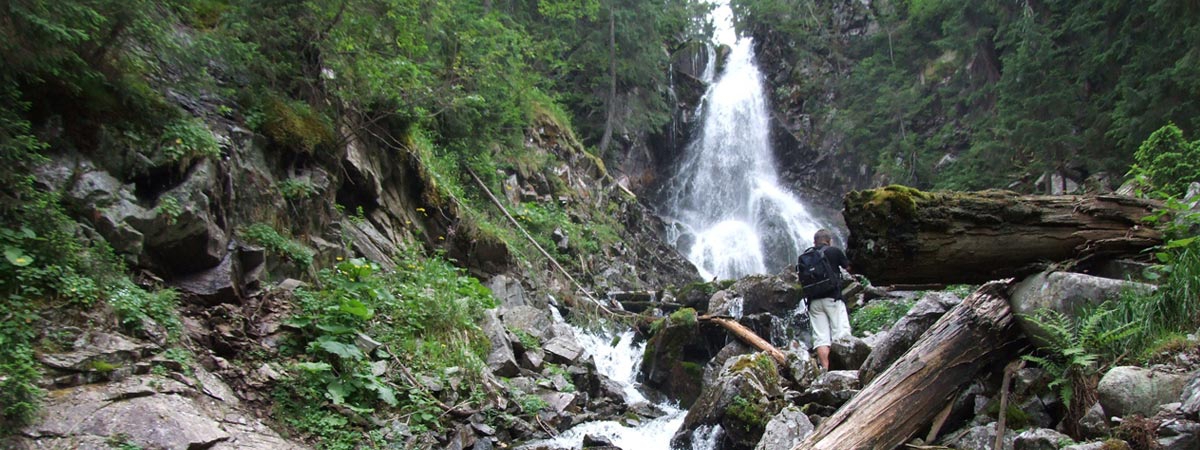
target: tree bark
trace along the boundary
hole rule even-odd
[[[1141,221],[1160,204],[1154,201],[1114,195],[1088,196],[1046,196],[1020,195],[1009,191],[955,192],[924,192],[901,186],[890,186],[885,188],[852,192],[846,196],[843,214],[850,232],[847,249],[856,272],[864,274],[875,284],[914,283],[977,284],[1001,278],[1018,277],[1039,271],[1049,263],[1073,261],[1077,270],[1084,271],[1104,260],[1136,254],[1161,242],[1161,234]]]
[[[615,16],[614,10],[616,6],[615,1],[611,1],[609,7],[609,39],[610,61],[609,84],[609,94],[606,104],[607,108],[604,131],[598,147],[601,155],[605,153],[611,142],[615,118],[617,77],[616,70]]]
[[[981,369],[996,361],[1008,360],[1024,345],[1005,296],[1010,280],[986,284],[945,315],[902,357],[887,370],[878,376],[832,416],[822,422],[816,431],[793,450],[891,449],[905,442],[933,420],[959,388],[971,382]]]
[[[786,365],[786,355],[751,330],[733,320],[721,317],[707,316],[701,316],[698,320],[714,322],[729,331],[745,343],[766,352],[781,365]]]

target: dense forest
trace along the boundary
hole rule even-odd
[[[679,299],[706,297],[732,283],[700,283],[692,266],[648,231],[660,225],[644,202],[657,179],[627,190],[610,170],[631,153],[653,154],[650,170],[664,170],[683,145],[679,110],[694,110],[700,88],[675,86],[680,59],[695,57],[711,33],[706,0],[0,0],[0,379],[0,440],[37,420],[52,388],[97,382],[141,362],[139,375],[192,377],[191,367],[218,366],[231,372],[280,368],[254,400],[291,437],[326,449],[445,444],[463,416],[512,440],[539,434],[546,401],[495,381],[486,358],[496,340],[530,349],[546,344],[521,329],[488,334],[482,326],[501,296],[483,284],[487,277],[512,276],[545,309],[550,300],[610,312],[591,296],[622,282],[649,291],[672,288]],[[1148,323],[1133,336],[1146,355],[1161,349],[1164,335],[1182,347],[1179,330],[1196,324],[1194,301],[1200,253],[1194,224],[1171,220],[1189,207],[1178,201],[1200,173],[1200,4],[1194,1],[731,0],[740,32],[753,37],[778,120],[796,141],[821,141],[829,170],[861,173],[872,185],[903,184],[931,190],[1005,188],[1045,193],[1036,180],[1051,172],[1112,187],[1132,178],[1136,194],[1162,200],[1165,208],[1149,220],[1166,230],[1152,275],[1165,280],[1150,309],[1135,301],[1101,314],[1123,333],[1138,319]],[[268,350],[235,348],[214,359],[193,334],[211,337],[216,311],[266,310],[289,337]],[[181,289],[179,280],[232,259],[271,267],[261,282],[297,281],[290,289],[215,300]],[[139,361],[91,360],[83,367],[51,368],[45,356],[71,351],[93,328],[138,341],[147,355]],[[203,235],[212,260],[172,261],[173,237]],[[668,319],[621,318],[648,330],[679,320],[695,326],[696,311],[685,308]],[[538,386],[574,376],[565,362],[531,374]],[[863,186],[824,185],[830,199]],[[377,425],[404,421],[403,434]],[[136,448],[113,437],[112,447]],[[188,191],[195,179],[212,181]]]
[[[1102,171],[1116,184],[1132,164],[1134,150],[1155,131],[1171,123],[1193,140],[1200,129],[1200,46],[1200,24],[1193,20],[1200,12],[1198,3],[1173,1],[994,1],[966,2],[922,0],[855,3],[793,0],[735,0],[742,26],[759,39],[764,66],[772,67],[775,105],[791,117],[809,117],[821,133],[841,135],[838,157],[870,166],[877,180],[931,188],[958,189],[1004,188],[1017,181],[1027,190],[1041,173],[1060,171],[1082,180]]]

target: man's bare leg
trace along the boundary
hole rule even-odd
[[[830,346],[818,346],[816,349],[819,364],[826,370],[830,369],[829,368],[829,360]]]

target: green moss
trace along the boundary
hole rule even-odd
[[[682,361],[680,364],[683,369],[688,375],[690,377],[700,377],[703,375],[704,367],[703,365],[694,362]]]
[[[106,361],[97,359],[90,362],[89,365],[90,369],[98,372],[107,373],[111,372],[119,368],[121,366],[110,363]]]
[[[748,398],[738,395],[725,410],[725,415],[740,424],[747,432],[764,429],[770,418],[769,414],[761,402],[754,398]]]
[[[305,103],[285,100],[273,97],[267,100],[262,107],[262,116],[261,131],[277,144],[294,151],[311,154],[319,147],[334,142],[334,132],[327,120]]]
[[[670,315],[670,323],[673,325],[693,325],[697,323],[697,315],[695,310],[691,308],[681,308]]]

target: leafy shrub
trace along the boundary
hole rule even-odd
[[[277,187],[280,193],[285,199],[294,200],[311,198],[317,193],[316,189],[310,181],[306,179],[301,179],[289,178],[278,183]]]
[[[1136,162],[1128,174],[1144,181],[1153,190],[1172,197],[1181,197],[1191,182],[1200,181],[1200,141],[1190,143],[1185,140],[1182,132],[1173,122],[1168,124],[1151,134],[1149,138],[1140,145],[1134,155]]]
[[[267,100],[262,108],[261,131],[275,143],[296,152],[312,154],[320,146],[330,144],[334,141],[334,132],[327,120],[307,104],[299,101],[289,101],[274,97]]]
[[[261,223],[255,223],[242,230],[242,236],[252,243],[264,246],[267,250],[285,257],[294,263],[302,270],[306,269],[312,265],[314,254],[312,250],[297,242],[283,236],[269,225]]]
[[[161,137],[162,146],[161,150],[168,161],[176,162],[199,157],[219,157],[220,149],[214,137],[203,120],[193,117],[186,117],[172,122],[166,126]]]
[[[901,301],[875,301],[854,311],[850,316],[851,327],[855,335],[861,337],[871,333],[876,333],[893,325],[909,311],[915,303],[912,299]]]
[[[297,360],[290,373],[295,382],[278,390],[275,395],[286,422],[306,432],[322,436],[338,434],[326,426],[335,421],[347,427],[348,419],[316,406],[327,401],[364,415],[387,409],[403,413],[414,430],[440,429],[443,412],[434,395],[403,374],[409,371],[437,379],[445,376],[450,368],[470,380],[478,381],[486,369],[485,357],[491,345],[477,324],[485,309],[496,306],[489,290],[440,257],[423,258],[410,254],[399,259],[397,272],[384,272],[378,265],[362,259],[349,259],[319,272],[317,288],[298,291],[300,311],[288,324],[303,331],[301,345],[292,349]],[[481,383],[464,383],[467,394],[461,398],[482,398]],[[358,343],[367,336],[383,345],[370,354]]]

